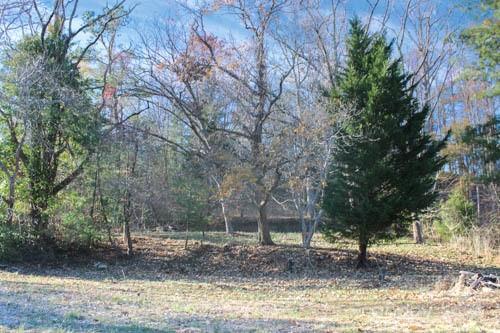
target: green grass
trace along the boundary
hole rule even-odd
[[[67,320],[82,320],[84,317],[80,314],[78,312],[70,311],[65,314],[64,317]]]
[[[456,292],[449,290],[435,290],[434,283],[413,283],[419,277],[403,273],[391,277],[391,282],[377,284],[370,280],[373,276],[352,269],[348,277],[289,276],[283,275],[263,277],[183,275],[161,272],[161,267],[147,266],[148,271],[141,275],[121,274],[127,268],[124,263],[118,263],[115,271],[96,272],[92,265],[48,268],[18,273],[0,270],[0,332],[210,332],[476,332],[497,332],[500,328],[498,323],[500,298],[499,292]],[[430,260],[439,260],[444,264],[457,265],[464,264],[499,269],[498,263],[485,261],[464,251],[458,251],[442,245],[417,246],[404,239],[394,243],[385,243],[371,247],[371,253],[401,255]],[[255,246],[254,234],[242,234],[233,238],[220,233],[207,233],[204,242],[218,247],[228,243]],[[185,235],[180,232],[148,235],[166,240],[182,249]],[[274,240],[280,245],[297,245],[300,241],[300,234],[274,234]],[[190,247],[201,241],[201,233],[190,233]],[[317,247],[327,248],[332,246],[319,237],[312,244]],[[333,246],[354,249],[356,244],[347,242]]]

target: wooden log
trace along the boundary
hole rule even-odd
[[[476,290],[481,284],[481,278],[479,278],[475,280],[470,284],[470,288],[474,290]]]
[[[496,289],[500,289],[500,285],[499,283],[495,283],[488,281],[482,281],[482,285],[489,288]]]
[[[460,275],[458,280],[455,286],[456,289],[461,289],[466,286],[473,290],[476,290],[480,288],[485,287],[489,288],[496,289],[500,288],[500,280],[498,276],[492,274],[486,275],[482,275],[481,273],[477,273],[466,271],[459,271]]]

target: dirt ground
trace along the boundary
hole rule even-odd
[[[0,332],[280,332],[500,332],[500,291],[485,290],[475,291],[452,288],[460,270],[500,274],[499,257],[486,258],[476,257],[464,250],[458,250],[439,245],[415,245],[406,240],[373,246],[370,250],[370,267],[365,270],[355,270],[355,243],[328,244],[318,237],[313,244],[314,248],[307,252],[298,246],[299,234],[274,234],[278,246],[258,247],[253,234],[243,233],[228,238],[223,233],[211,232],[202,237],[200,233],[192,233],[185,249],[184,233],[161,233],[134,235],[135,255],[131,258],[125,257],[122,247],[97,249],[89,255],[58,256],[56,260],[25,263],[0,264]]]

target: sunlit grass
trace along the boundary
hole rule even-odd
[[[28,274],[0,271],[0,331],[29,332],[174,332],[178,331],[193,332],[362,332],[497,332],[500,328],[498,323],[500,298],[498,292],[463,294],[434,290],[434,284],[412,283],[414,276],[402,274],[391,284],[363,284],[347,278],[309,277],[263,277],[259,278],[163,275],[159,280],[154,267],[140,277],[115,276],[105,271],[92,276],[93,266],[41,269],[42,274],[34,273]],[[406,238],[396,242],[376,244],[371,249],[372,253],[398,254],[426,259],[438,259],[446,263],[464,263],[464,254],[444,246],[414,245]],[[228,243],[249,246],[256,245],[255,233],[240,233],[234,237],[219,233],[210,232],[205,235],[204,243],[220,247]],[[278,245],[297,246],[300,242],[300,235],[273,233],[273,239]],[[329,244],[318,235],[313,245],[324,248],[333,247],[356,249],[355,243]],[[182,248],[185,233],[161,233],[153,236],[165,238]],[[188,233],[191,246],[202,240],[201,232]],[[469,256],[466,263],[481,266],[485,262]],[[359,273],[353,270],[353,278]],[[148,274],[156,277],[148,280]]]

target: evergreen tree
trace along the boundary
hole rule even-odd
[[[478,58],[477,68],[480,72],[484,81],[489,82],[489,88],[486,94],[493,97],[500,95],[500,84],[499,80],[500,76],[499,66],[500,60],[500,52],[498,52],[500,45],[500,38],[498,38],[500,31],[500,0],[477,0],[472,2],[472,6],[475,10],[479,9],[479,13],[482,20],[481,22],[463,31],[461,35],[462,40],[476,51]]]
[[[457,144],[464,146],[465,154],[457,158],[467,159],[470,166],[470,171],[475,177],[477,181],[487,184],[500,184],[500,115],[493,115],[488,117],[484,123],[473,126],[467,125],[461,132],[455,133]]]
[[[391,60],[392,44],[388,43],[382,34],[369,35],[358,19],[353,19],[351,23],[348,45],[348,57],[346,67],[332,95],[333,102],[351,106],[354,111],[352,119],[345,129],[334,156],[325,194],[324,207],[331,220],[323,226],[326,236],[331,239],[338,234],[357,239],[359,244],[358,267],[366,266],[366,247],[374,240],[394,235],[403,230],[414,214],[427,207],[436,197],[432,191],[435,173],[440,169],[445,160],[437,154],[443,148],[446,138],[438,143],[422,131],[429,110],[427,106],[421,107],[413,96],[413,88],[409,84],[411,77],[403,72],[401,59]]]
[[[56,20],[53,24],[49,25],[43,39],[37,35],[25,37],[16,46],[15,50],[8,50],[7,61],[1,64],[3,68],[2,77],[6,94],[12,102],[3,114],[0,125],[8,129],[8,139],[11,145],[16,146],[20,145],[20,156],[26,173],[31,223],[38,236],[47,237],[48,217],[47,212],[51,203],[59,193],[67,187],[83,170],[82,160],[86,162],[90,148],[97,142],[102,120],[91,100],[88,81],[82,78],[78,66],[61,30],[62,21]],[[24,124],[20,124],[16,119],[24,119]],[[20,144],[20,137],[25,137],[24,143]]]

